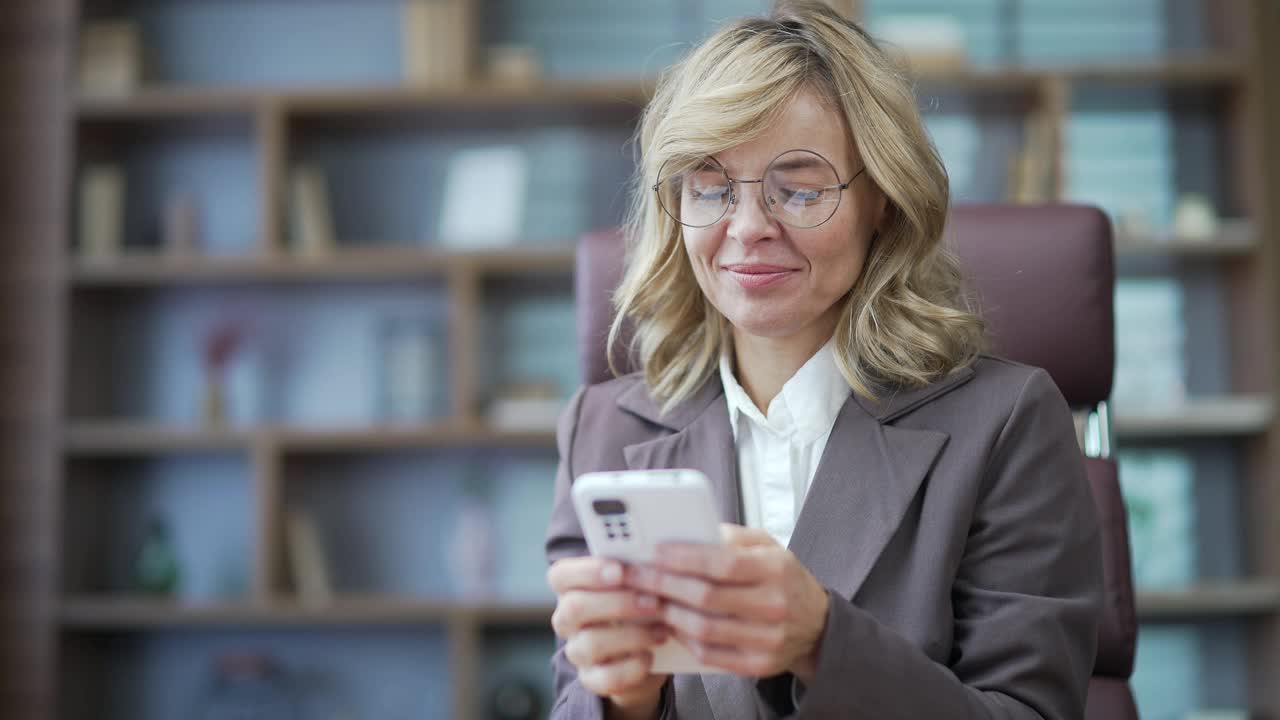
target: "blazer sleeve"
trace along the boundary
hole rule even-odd
[[[813,683],[797,688],[794,717],[903,720],[927,717],[1074,720],[1083,717],[1088,684],[1094,662],[1102,597],[1100,536],[1089,486],[1068,407],[1047,373],[1037,369],[1026,381],[992,449],[953,588],[954,644],[948,665],[937,664],[915,646],[840,595],[829,591],[830,603]]]
[[[545,543],[546,556],[549,565],[562,558],[589,554],[572,504],[570,489],[575,474],[573,466],[573,450],[586,387],[576,392],[561,415],[557,429],[557,446],[560,459],[555,482],[554,500]],[[556,650],[551,661],[553,676],[553,700],[549,720],[603,720],[605,716],[605,700],[586,689],[578,680],[575,666],[564,657],[564,640],[557,638]],[[675,720],[672,682],[667,682],[663,689],[660,710],[660,720]]]

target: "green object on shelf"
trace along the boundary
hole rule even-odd
[[[136,557],[134,572],[134,580],[137,590],[151,595],[171,595],[176,591],[180,575],[176,554],[167,525],[161,519],[154,519],[149,524],[147,532]]]

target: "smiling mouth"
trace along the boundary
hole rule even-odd
[[[767,287],[786,280],[796,273],[795,269],[782,266],[753,263],[723,265],[723,270],[729,274],[739,285],[746,289],[755,289]]]

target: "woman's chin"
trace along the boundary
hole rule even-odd
[[[746,311],[729,317],[729,321],[736,331],[754,336],[776,339],[785,338],[796,334],[806,323],[800,322],[792,315],[780,314],[775,311],[764,310],[756,312]]]

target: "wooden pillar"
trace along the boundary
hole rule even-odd
[[[66,89],[74,8],[69,0],[10,0],[0,15],[0,717],[48,720],[54,716],[56,578],[58,557],[56,530],[61,468],[58,443],[64,339],[63,246],[67,242],[65,200],[68,194],[69,136]]]

